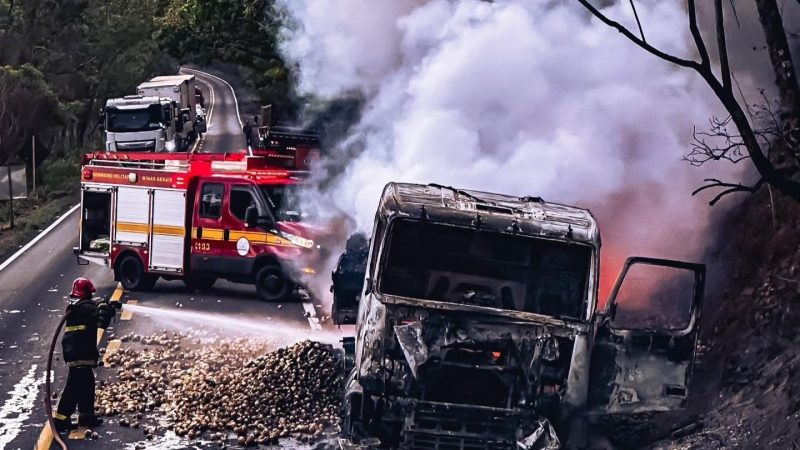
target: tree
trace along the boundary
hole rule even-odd
[[[5,164],[17,157],[19,149],[26,143],[35,132],[53,127],[62,123],[61,109],[56,96],[46,82],[42,73],[31,65],[27,64],[18,68],[10,66],[0,66],[0,143],[0,165]]]
[[[281,17],[274,5],[274,0],[171,0],[159,23],[160,29],[155,35],[162,47],[174,57],[206,65],[214,61],[230,62],[252,70],[246,79],[258,92],[263,102],[273,104],[273,110],[278,117],[289,115],[291,108],[289,98],[290,82],[289,73],[278,51],[278,39]]]
[[[646,41],[637,13],[636,18],[640,36],[608,17],[588,0],[578,0],[594,17],[617,30],[632,42],[651,54],[676,65],[696,71],[713,91],[730,116],[724,119],[712,118],[710,132],[695,133],[695,142],[687,158],[695,166],[713,160],[725,160],[735,162],[750,160],[761,178],[753,185],[710,179],[692,194],[711,189],[720,189],[710,203],[714,204],[724,196],[736,192],[758,192],[766,183],[795,200],[800,202],[800,182],[795,179],[800,172],[800,94],[790,50],[776,0],[755,0],[762,28],[764,32],[780,96],[779,111],[775,115],[767,102],[752,119],[734,94],[726,41],[723,0],[713,0],[716,43],[719,59],[719,76],[715,73],[706,43],[698,26],[696,0],[687,0],[688,24],[700,61],[682,58],[662,51]],[[736,127],[735,133],[728,128],[729,123]],[[631,0],[631,5],[635,12],[635,3]]]

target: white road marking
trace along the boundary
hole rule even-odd
[[[213,78],[222,82],[227,85],[230,89],[233,95],[234,100],[236,113],[240,128],[244,126],[240,116],[239,109],[238,100],[236,96],[234,88],[225,80],[219,77],[200,70],[190,68],[186,67],[182,67],[183,70],[187,70],[199,73],[209,77]]]
[[[70,215],[80,207],[80,203],[71,208],[44,230],[41,232],[29,242],[0,265],[0,273],[7,267],[42,239],[62,222]]]
[[[312,330],[321,330],[322,328],[319,320],[316,314],[315,308],[311,302],[302,302],[303,308],[308,315],[307,320],[308,318],[309,325]]]
[[[20,432],[25,421],[29,419],[32,413],[34,405],[39,393],[39,387],[44,383],[45,377],[44,371],[37,379],[36,374],[38,366],[34,364],[29,370],[27,374],[19,381],[9,393],[11,396],[0,408],[0,449],[4,449],[9,443],[15,439]]]

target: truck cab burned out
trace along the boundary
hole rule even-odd
[[[629,258],[603,311],[597,311],[600,238],[595,218],[586,210],[547,202],[535,197],[522,198],[462,190],[442,186],[389,183],[381,197],[370,241],[353,237],[334,274],[334,319],[340,323],[357,323],[352,362],[345,393],[344,445],[359,444],[389,448],[437,449],[586,448],[592,435],[603,431],[597,424],[631,421],[684,407],[694,360],[704,282],[704,265],[648,258]]]

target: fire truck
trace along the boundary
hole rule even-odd
[[[303,275],[315,273],[315,262],[320,260],[321,247],[313,240],[317,229],[304,222],[305,216],[299,207],[299,190],[308,174],[307,168],[301,164],[293,165],[307,170],[291,170],[275,167],[267,156],[255,156],[244,153],[192,154],[98,152],[83,156],[81,178],[81,211],[79,245],[73,249],[81,264],[95,263],[113,269],[115,277],[128,290],[150,290],[159,278],[170,280],[181,279],[190,289],[209,289],[219,278],[255,285],[259,297],[267,301],[281,301],[291,296]]]

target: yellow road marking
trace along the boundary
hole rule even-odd
[[[103,361],[105,365],[107,365],[109,356],[115,353],[120,347],[122,342],[118,339],[114,339],[109,342],[107,346],[103,357]]]
[[[37,441],[35,450],[49,450],[54,439],[51,428],[49,426],[46,422],[43,428]]]
[[[127,310],[123,310],[120,316],[120,321],[130,321],[133,315],[132,311]],[[134,305],[138,304],[138,300],[130,300],[126,303],[130,305]]]
[[[49,423],[45,422],[39,436],[34,450],[50,450],[54,438]],[[120,282],[116,288],[110,299],[112,301],[120,301],[120,300],[124,292],[124,290]],[[98,328],[97,335],[97,344],[99,345],[106,330]],[[72,434],[78,432],[78,430],[73,430],[68,437],[71,439],[85,439],[85,427],[80,437],[74,438]],[[108,344],[110,348],[114,341],[113,341]],[[47,414],[52,414],[52,412],[48,410]],[[112,350],[115,351],[120,347],[117,345],[116,349]],[[131,312],[129,316],[133,316]],[[127,311],[122,314],[123,316]]]
[[[79,427],[76,429],[71,431],[69,434],[68,438],[71,440],[81,440],[85,439],[85,435],[87,428],[83,427]]]

